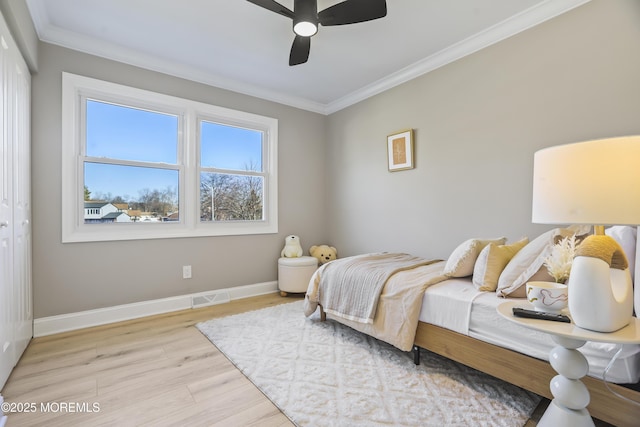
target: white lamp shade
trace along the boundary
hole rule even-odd
[[[535,153],[534,160],[532,220],[534,223],[555,224],[640,225],[640,136],[628,136],[563,145],[543,149]]]

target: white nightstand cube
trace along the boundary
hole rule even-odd
[[[289,293],[303,293],[307,291],[309,280],[318,267],[318,261],[315,257],[303,256],[302,257],[290,258],[281,257],[278,261],[278,285],[281,295],[285,296]]]

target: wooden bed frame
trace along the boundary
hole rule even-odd
[[[419,322],[416,334],[415,345],[498,378],[549,399],[553,399],[549,386],[550,380],[557,374],[548,362],[497,346],[430,324]],[[591,415],[600,420],[619,426],[638,426],[640,418],[640,406],[633,405],[619,398],[608,391],[602,380],[587,376],[581,380],[587,386],[591,395],[591,402],[588,407]],[[615,384],[608,384],[611,389],[628,398],[640,402],[640,392]]]

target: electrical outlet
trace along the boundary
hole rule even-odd
[[[184,266],[183,267],[183,279],[188,279],[192,278],[192,272],[191,265],[186,265]]]

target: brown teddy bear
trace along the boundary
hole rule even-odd
[[[309,250],[310,256],[317,258],[320,265],[322,265],[337,258],[337,252],[336,248],[326,245],[321,245],[315,246],[314,244]]]

